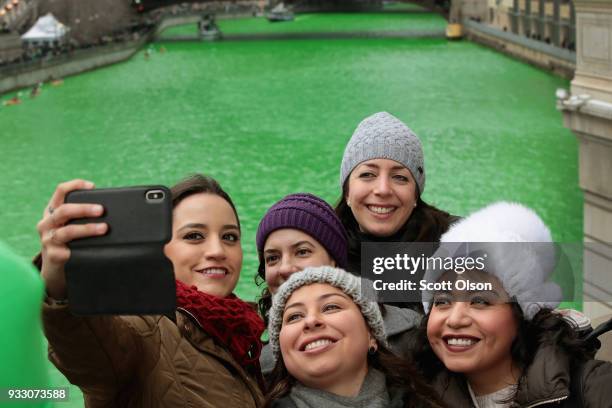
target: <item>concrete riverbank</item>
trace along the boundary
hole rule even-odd
[[[0,94],[32,86],[38,83],[63,78],[117,63],[128,59],[150,40],[148,35],[135,40],[117,44],[93,47],[89,49],[78,50],[68,54],[17,65],[8,66],[0,69]]]

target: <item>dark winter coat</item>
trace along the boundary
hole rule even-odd
[[[83,393],[86,407],[145,407],[149,408],[178,407],[228,408],[233,407],[256,408],[262,405],[263,397],[256,380],[237,363],[228,350],[215,342],[186,311],[179,309],[176,313],[176,323],[166,316],[104,316],[76,317],[69,313],[67,306],[45,304],[43,306],[43,323],[46,336],[49,342],[49,358],[70,382],[80,387]]]
[[[583,398],[583,408],[612,408],[612,363],[595,360],[586,361],[579,371],[571,368],[569,356],[557,347],[553,346],[542,346],[536,355],[533,362],[527,369],[517,391],[513,406],[526,408],[531,407],[543,408],[548,407],[561,408],[570,400],[570,381],[580,381],[579,391]],[[445,372],[437,377],[433,385],[439,393],[444,401],[454,408],[474,408],[464,377]],[[571,378],[573,374],[579,378]]]

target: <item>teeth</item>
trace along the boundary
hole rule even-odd
[[[470,345],[477,343],[474,340],[465,338],[451,338],[446,340],[449,345],[458,346],[472,346]]]
[[[396,208],[392,207],[384,207],[372,206],[368,206],[369,209],[374,212],[380,214],[386,214],[391,212]]]
[[[209,268],[211,269],[206,269],[202,270],[203,275],[204,274],[215,275],[225,275],[226,272],[225,269],[217,268]]]
[[[306,345],[305,349],[306,351],[332,343],[332,341],[328,339],[320,339],[322,340],[317,340]]]

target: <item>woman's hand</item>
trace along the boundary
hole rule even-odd
[[[85,189],[94,189],[94,184],[88,181],[76,179],[58,185],[48,205],[44,211],[43,216],[37,225],[42,247],[42,262],[41,275],[45,283],[48,295],[55,299],[64,299],[66,295],[66,288],[64,267],[70,257],[70,250],[66,244],[75,239],[101,235],[105,234],[107,230],[107,224],[103,223],[75,224],[65,225],[71,220],[88,217],[98,217],[102,215],[104,210],[102,206],[97,204],[64,204],[65,195],[74,190]]]

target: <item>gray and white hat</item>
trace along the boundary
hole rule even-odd
[[[388,159],[396,161],[409,169],[419,188],[419,194],[423,194],[425,183],[424,155],[421,142],[415,133],[396,117],[386,112],[378,112],[364,119],[358,126],[354,132],[345,149],[341,165],[340,180],[341,188],[354,168],[364,161],[375,159]]]
[[[273,297],[271,310],[270,308],[268,331],[270,344],[275,358],[278,359],[280,355],[279,334],[281,329],[284,310],[287,301],[295,290],[307,285],[318,283],[325,283],[339,289],[351,298],[360,309],[372,334],[380,344],[387,345],[383,320],[380,309],[377,303],[366,298],[361,291],[361,282],[360,278],[341,269],[328,266],[310,267],[291,275],[287,281],[283,283]]]
[[[451,226],[447,232],[440,237],[442,245],[434,257],[441,251],[445,250],[444,243],[481,243],[473,246],[485,250],[488,257],[485,271],[498,279],[509,296],[515,299],[522,311],[526,320],[531,320],[540,309],[555,309],[562,299],[562,291],[559,285],[551,280],[556,264],[556,249],[549,229],[535,211],[518,203],[502,202],[494,203],[479,210]],[[423,279],[428,282],[436,282],[445,272],[441,269],[428,269]],[[432,306],[433,293],[429,291],[423,291],[423,305],[427,314]]]

